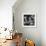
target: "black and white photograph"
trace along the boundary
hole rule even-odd
[[[34,14],[24,14],[23,17],[23,26],[26,27],[35,27],[36,25],[36,15]]]

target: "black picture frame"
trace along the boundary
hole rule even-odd
[[[23,14],[22,15],[22,26],[25,27],[36,27],[36,14],[32,13],[25,13]]]

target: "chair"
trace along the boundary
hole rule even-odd
[[[25,46],[35,46],[35,43],[31,40],[26,40],[25,42]]]

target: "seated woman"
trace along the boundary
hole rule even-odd
[[[16,37],[15,38],[16,46],[22,46],[22,33],[16,33],[15,35]]]

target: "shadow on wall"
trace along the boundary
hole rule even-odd
[[[40,25],[41,21],[38,25],[38,23],[40,19],[38,18],[42,17],[40,15],[40,0],[35,1],[37,0],[23,0],[25,1],[19,0],[21,1],[17,0],[19,1],[15,3],[12,10],[13,10],[14,16],[14,20],[15,28],[16,28],[18,32],[22,32],[23,34],[24,39],[27,39],[25,38],[30,39],[31,39],[35,41],[36,46],[41,46],[41,42],[40,33]],[[34,28],[30,27],[23,27],[22,24],[22,14],[24,14],[25,13],[34,13],[38,15],[36,15],[37,17],[37,22],[36,20],[37,26],[38,27],[32,27]],[[37,36],[38,31],[39,33]],[[27,35],[28,33],[28,37]],[[31,5],[30,6],[30,4],[31,4]],[[31,33],[30,34],[30,32],[31,32]]]

